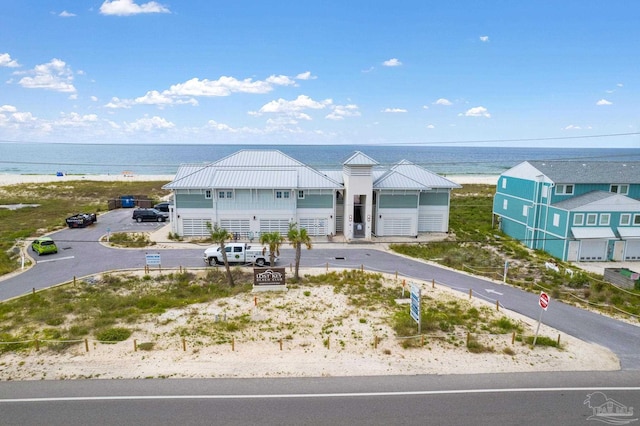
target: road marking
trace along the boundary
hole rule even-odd
[[[65,257],[61,257],[52,259],[42,260],[37,260],[36,263],[40,263],[53,262],[60,260],[66,260],[75,258],[75,256],[69,256]]]
[[[495,294],[499,295],[503,295],[503,293],[498,292],[492,289],[485,289],[486,292]]]
[[[230,395],[132,395],[110,396],[80,397],[56,397],[0,399],[0,403],[41,402],[95,401],[122,400],[175,400],[202,399],[214,400],[219,399],[254,399],[305,398],[381,397],[400,396],[446,395],[465,394],[509,393],[516,392],[524,393],[529,392],[548,392],[593,391],[640,391],[640,387],[568,387],[564,388],[517,388],[453,390],[387,392],[339,393],[298,394]]]

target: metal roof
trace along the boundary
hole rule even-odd
[[[319,171],[292,158],[277,150],[242,150],[214,162],[199,165],[187,164],[180,166],[174,180],[162,188],[168,189],[211,188],[324,188],[337,189],[343,187],[340,183]]]
[[[604,191],[594,191],[559,202],[552,204],[554,207],[566,210],[579,211],[632,211],[640,209],[640,201],[634,199],[623,195]]]
[[[572,227],[571,232],[575,239],[617,239],[614,233],[611,228],[607,227]]]
[[[616,184],[640,184],[640,162],[593,161],[528,161],[529,164],[546,176],[553,182],[562,184],[566,183],[595,184],[609,183]]]
[[[618,226],[617,231],[621,238],[629,239],[634,238],[640,238],[640,227],[619,227]]]
[[[391,169],[375,180],[373,186],[377,189],[411,189],[422,190],[436,188],[445,188],[450,189],[462,187],[458,184],[453,182],[441,176],[427,170],[420,166],[414,164],[407,160],[403,160],[391,167]]]
[[[365,154],[359,151],[354,152],[348,159],[343,162],[343,165],[357,166],[366,165],[372,166],[380,164],[379,163]]]

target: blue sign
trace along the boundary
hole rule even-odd
[[[161,265],[161,258],[160,254],[146,254],[146,265],[150,266],[153,265]]]
[[[421,289],[415,285],[411,283],[411,287],[410,298],[411,298],[410,313],[411,317],[420,325],[421,307]]]

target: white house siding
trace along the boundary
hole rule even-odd
[[[415,209],[382,209],[378,208],[378,216],[376,220],[376,235],[380,237],[387,236],[417,236],[417,213]]]
[[[448,206],[420,206],[418,213],[418,232],[447,232],[449,219],[448,214],[449,211]]]

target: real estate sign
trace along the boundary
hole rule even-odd
[[[285,268],[254,268],[254,286],[285,286]]]

